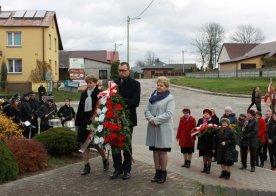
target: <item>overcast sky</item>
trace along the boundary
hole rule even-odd
[[[276,41],[276,27],[275,23],[276,15],[276,1],[270,0],[166,0],[155,0],[141,16],[141,20],[131,20],[130,25],[130,62],[133,67],[137,60],[145,60],[146,53],[149,51],[154,52],[159,59],[167,63],[182,63],[182,49],[184,52],[184,59],[185,63],[195,63],[197,59],[191,42],[195,34],[204,24],[213,22],[220,23],[226,30],[225,42],[229,42],[229,35],[235,30],[238,25],[245,24],[250,24],[261,29],[266,37],[265,42]],[[139,15],[153,0],[42,0],[1,0],[2,10],[47,10],[56,12],[59,27],[64,48],[64,50],[104,50],[113,51],[116,43],[120,56],[121,61],[126,61],[127,41],[127,16],[133,19]]]

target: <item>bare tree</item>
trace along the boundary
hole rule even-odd
[[[220,48],[224,38],[224,29],[220,24],[216,23],[209,23],[207,24],[206,24],[201,28],[202,32],[206,34],[207,47],[208,51],[208,68],[210,69],[214,69],[216,63],[216,59]]]
[[[251,25],[240,25],[237,27],[237,31],[232,34],[230,38],[231,41],[237,43],[242,43],[246,44],[253,43],[262,43],[260,42],[264,41],[265,37],[261,29],[255,27]]]
[[[156,58],[157,58],[154,52],[150,51],[149,50],[146,54],[146,65],[150,65],[154,63]]]
[[[141,60],[137,60],[136,62],[136,66],[139,67],[144,67],[145,65],[145,63]]]
[[[205,65],[208,52],[207,41],[206,33],[202,32],[197,32],[199,33],[196,33],[195,37],[192,41],[192,45],[196,48],[196,53],[198,53],[200,57],[201,66],[201,70],[203,70],[204,66]]]

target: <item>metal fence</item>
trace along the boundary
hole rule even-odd
[[[276,68],[266,68],[262,69],[251,69],[241,70],[225,71],[221,71],[215,70],[217,71],[199,72],[192,72],[186,73],[186,77],[197,78],[226,78],[235,77],[239,78],[246,77],[276,77]]]

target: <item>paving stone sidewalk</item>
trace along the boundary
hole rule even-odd
[[[84,176],[79,175],[82,169],[82,163],[77,163],[53,170],[37,175],[21,179],[0,185],[0,196],[28,196],[32,195],[37,196],[74,196],[78,195],[82,196],[95,195],[158,195],[192,195],[190,196],[198,195],[200,188],[199,184],[180,175],[172,172],[168,172],[167,181],[163,184],[150,183],[150,180],[153,176],[154,169],[152,165],[137,161],[133,164],[132,177],[128,180],[122,180],[121,178],[110,180],[109,176],[113,169],[111,167],[109,172],[103,173],[101,159],[99,157],[91,159],[92,172],[88,175]]]

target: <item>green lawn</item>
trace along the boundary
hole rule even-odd
[[[172,84],[174,84],[189,87],[216,92],[235,94],[251,94],[254,87],[259,86],[263,95],[267,92],[267,88],[270,80],[269,78],[176,78],[170,80]],[[276,79],[273,80],[276,81]]]

